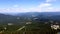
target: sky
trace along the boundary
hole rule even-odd
[[[0,13],[16,13],[29,12],[60,12],[60,0],[0,0]]]

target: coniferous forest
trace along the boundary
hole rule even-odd
[[[12,15],[0,14],[0,34],[56,34],[60,31],[58,27],[58,29],[55,29],[51,28],[51,25],[59,25],[60,27],[60,23],[59,19],[60,21],[59,17],[60,19],[60,15],[57,14],[56,16],[54,12],[54,14],[50,13],[40,13],[34,12],[36,13],[25,13],[14,15]],[[48,16],[48,14],[49,14],[49,15]]]

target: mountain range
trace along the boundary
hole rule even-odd
[[[19,24],[24,23],[30,21],[35,21],[33,22],[37,21],[35,22],[39,21],[37,22],[42,21],[46,21],[44,22],[49,21],[53,21],[60,22],[60,12],[28,12],[26,13],[18,13],[13,15],[11,14],[4,14],[0,13],[0,24],[5,24],[10,23]]]

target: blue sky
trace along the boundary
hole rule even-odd
[[[18,13],[21,12],[19,13],[24,12],[56,12],[60,11],[60,0],[0,0],[0,13]]]

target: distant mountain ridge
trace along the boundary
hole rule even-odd
[[[18,16],[23,15],[34,15],[38,14],[43,15],[60,15],[60,12],[29,12],[25,13],[19,13],[15,14]]]
[[[19,24],[24,23],[28,21],[32,21],[30,20],[37,21],[47,21],[51,20],[60,22],[60,12],[39,12],[41,13],[37,12],[30,12],[26,13],[19,13],[14,15],[6,14],[1,14],[0,12],[0,24],[5,24],[10,23]],[[36,20],[33,19],[38,19]]]

